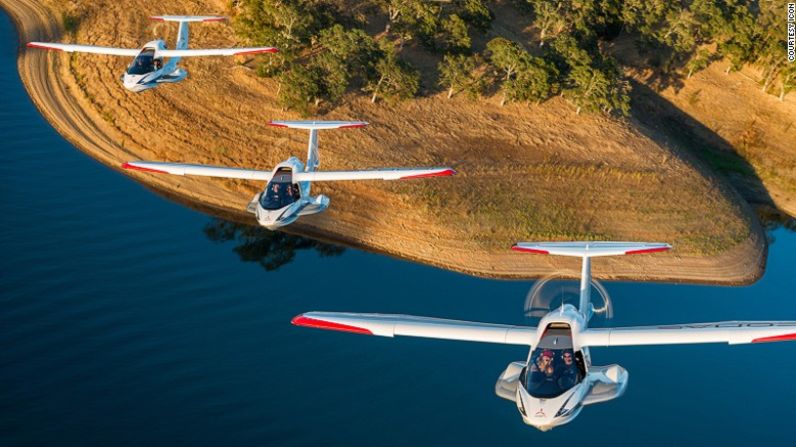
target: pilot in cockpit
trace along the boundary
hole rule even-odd
[[[261,197],[260,202],[262,207],[267,210],[273,210],[280,209],[293,203],[300,199],[300,193],[297,185],[282,181],[274,181]]]

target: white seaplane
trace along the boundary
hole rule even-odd
[[[121,56],[135,57],[128,66],[121,79],[125,88],[134,92],[140,92],[157,86],[163,83],[175,83],[185,79],[188,73],[185,69],[176,66],[182,57],[213,56],[229,56],[278,52],[277,48],[267,47],[205,49],[188,49],[188,42],[189,35],[188,26],[189,22],[217,22],[226,20],[226,17],[210,16],[172,16],[166,15],[149,17],[153,20],[167,22],[179,22],[176,49],[168,49],[164,41],[159,39],[147,43],[141,48],[132,49],[70,44],[38,42],[29,42],[27,47],[69,52],[77,52]]]
[[[518,243],[512,249],[521,252],[580,257],[582,261],[579,308],[567,303],[543,316],[537,327],[482,323],[402,315],[308,312],[292,319],[294,325],[388,337],[406,336],[530,346],[530,351],[526,361],[511,362],[498,379],[495,389],[497,395],[515,403],[525,423],[545,431],[572,421],[584,406],[607,401],[620,397],[626,389],[629,373],[619,365],[599,366],[592,365],[589,348],[593,346],[621,346],[714,343],[725,342],[730,344],[757,343],[796,340],[796,321],[742,321],[633,327],[589,328],[588,323],[595,310],[591,302],[591,258],[595,257],[659,252],[671,248],[668,244],[623,242],[549,242],[545,243]]]
[[[270,126],[310,130],[306,167],[297,157],[291,157],[270,171],[186,164],[141,161],[123,163],[122,168],[154,173],[216,177],[267,181],[265,189],[253,197],[246,210],[254,214],[260,225],[272,230],[291,224],[301,216],[319,213],[325,210],[329,205],[330,200],[326,195],[310,196],[310,182],[356,180],[400,180],[453,175],[457,172],[450,167],[420,168],[401,168],[355,171],[317,171],[319,164],[317,130],[330,129],[360,128],[369,124],[362,121],[270,121]]]

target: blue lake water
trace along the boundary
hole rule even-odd
[[[0,13],[0,251],[0,445],[118,446],[131,445],[402,445],[528,445],[584,441],[592,445],[698,446],[711,445],[794,445],[792,424],[796,399],[796,343],[733,346],[717,345],[593,349],[594,364],[620,363],[630,371],[629,391],[619,400],[586,408],[575,422],[544,434],[524,425],[514,405],[493,395],[495,380],[509,362],[526,358],[526,348],[403,338],[393,340],[292,327],[289,322],[294,315],[309,310],[404,313],[517,324],[527,323],[522,306],[532,282],[483,280],[351,249],[341,251],[281,235],[270,239],[244,232],[164,199],[79,152],[57,134],[37,112],[20,83],[16,69],[17,38],[8,16]],[[796,319],[793,288],[796,234],[777,229],[765,277],[753,286],[736,288],[655,284],[608,283],[616,314],[612,324],[630,325],[747,319]]]

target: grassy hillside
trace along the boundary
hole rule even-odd
[[[432,85],[433,69],[440,55],[407,43],[406,58],[420,71],[424,88],[419,97],[405,101],[371,101],[371,95],[349,90],[338,103],[313,116],[322,119],[364,119],[372,123],[368,129],[321,133],[321,168],[338,169],[411,165],[453,164],[462,174],[453,178],[396,183],[370,182],[317,185],[314,190],[332,197],[328,212],[304,219],[291,230],[469,273],[502,277],[529,277],[560,269],[578,269],[566,260],[518,255],[507,250],[515,241],[537,239],[599,239],[664,240],[677,247],[671,254],[606,261],[596,268],[600,277],[696,281],[747,282],[759,276],[766,244],[753,212],[730,185],[663,130],[632,114],[625,118],[599,113],[578,113],[570,97],[553,96],[540,104],[516,101],[500,106],[502,94],[485,92],[478,101],[461,94],[448,99],[447,90]],[[127,93],[117,81],[127,61],[116,58],[88,55],[71,56],[24,52],[19,68],[36,103],[63,134],[88,153],[113,166],[132,158],[268,168],[291,155],[304,156],[306,133],[266,127],[268,119],[300,117],[279,105],[280,80],[257,75],[258,60],[200,59],[184,61],[190,77],[183,83],[140,94]],[[53,1],[41,15],[62,24],[62,12],[79,19],[73,33],[58,37],[92,44],[135,47],[151,36],[174,40],[177,26],[149,22],[141,11],[172,13],[236,13],[227,2],[135,1],[130,5],[85,2],[79,6]],[[195,203],[247,217],[241,211],[260,185],[245,182],[134,174],[141,181]],[[192,26],[193,46],[227,46],[244,43],[231,27],[217,24]],[[489,35],[516,36],[526,32],[510,4],[498,3]],[[47,34],[47,26],[29,31]],[[67,118],[82,112],[80,121]],[[62,93],[51,95],[54,85]]]

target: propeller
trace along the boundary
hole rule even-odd
[[[524,305],[524,312],[527,318],[541,318],[551,311],[565,304],[571,304],[577,308],[579,301],[579,282],[566,278],[561,275],[555,274],[541,279],[534,283],[527,294]],[[593,317],[599,315],[601,321],[609,321],[613,316],[613,309],[610,296],[606,289],[599,281],[592,279],[591,284],[593,290],[591,296]]]

